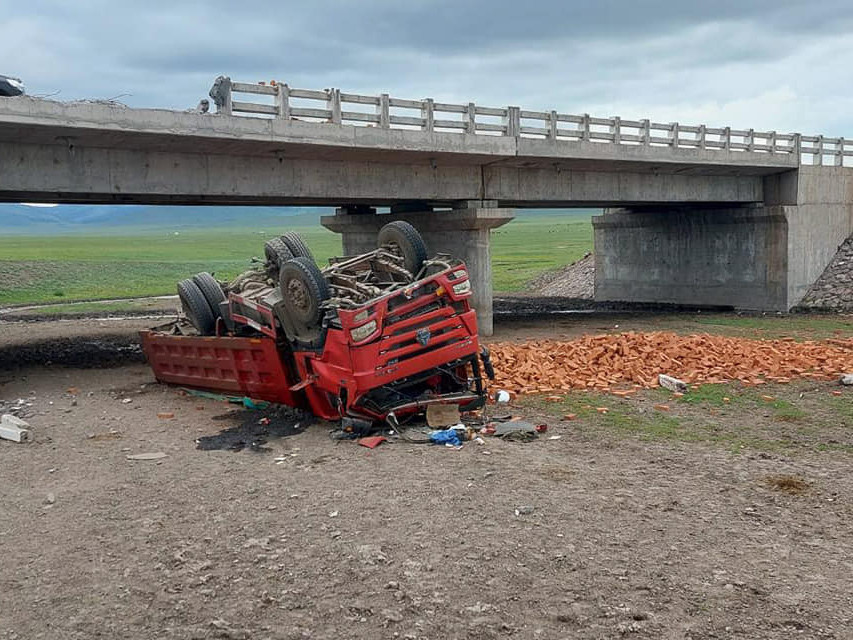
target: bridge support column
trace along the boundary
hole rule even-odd
[[[753,206],[740,208],[645,210],[615,210],[593,218],[595,245],[595,300],[600,301],[617,301],[679,304],[693,306],[723,306],[754,310],[788,310],[788,223],[782,207]]]
[[[492,300],[493,296],[490,245],[490,230],[513,220],[514,210],[499,208],[494,201],[466,201],[453,210],[437,211],[401,212],[379,215],[367,213],[357,214],[351,213],[345,208],[338,209],[336,215],[321,217],[321,225],[337,233],[341,233],[344,253],[350,255],[373,250],[376,246],[377,233],[382,226],[393,220],[404,220],[415,226],[424,238],[430,256],[439,253],[448,253],[463,260],[468,268],[473,290],[472,304],[477,311],[480,331],[483,335],[492,335],[493,328]]]

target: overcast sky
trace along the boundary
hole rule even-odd
[[[247,82],[276,79],[294,87],[316,89],[335,87],[348,91],[499,106],[516,105],[531,109],[680,122],[853,137],[853,0],[659,0],[535,1],[471,0],[305,0],[203,1],[1,0],[0,73],[21,77],[32,95],[54,94],[56,99],[115,98],[133,106],[187,108],[196,105],[219,73]]]

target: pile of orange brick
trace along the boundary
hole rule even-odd
[[[737,379],[747,384],[760,384],[766,382],[787,382],[796,377],[827,379],[853,369],[853,338],[798,342],[792,339],[759,340],[698,334],[684,336],[668,332],[630,333],[588,336],[569,341],[544,340],[521,343],[494,343],[489,345],[496,372],[496,385],[519,394],[589,389],[608,391],[629,388],[650,388],[658,385],[658,374],[663,373],[691,383],[717,383]]]

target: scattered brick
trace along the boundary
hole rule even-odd
[[[835,380],[853,367],[853,338],[797,342],[790,339],[762,340],[698,334],[683,336],[668,332],[627,333],[587,336],[568,341],[541,340],[518,343],[505,342],[489,344],[496,370],[495,386],[520,394],[567,392],[574,389],[601,391],[628,386],[636,388],[653,388],[658,386],[658,374],[665,373],[692,385],[737,381],[750,386],[769,382],[783,383],[795,378],[808,378],[818,380]]]

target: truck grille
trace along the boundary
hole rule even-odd
[[[453,303],[446,295],[436,295],[437,285],[432,281],[414,291],[410,291],[408,297],[404,291],[388,300],[388,314],[385,318],[380,345],[378,368],[413,358],[468,338],[470,334],[458,314],[466,310],[464,303]]]

